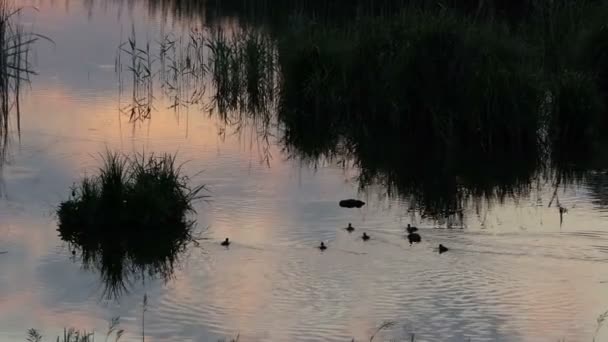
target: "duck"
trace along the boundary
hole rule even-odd
[[[229,238],[227,238],[220,244],[223,246],[229,247],[227,246],[229,246],[231,242],[230,243]]]
[[[370,238],[371,237],[364,232],[362,236],[362,239],[365,241],[369,240]]]
[[[355,229],[350,222],[349,224],[348,222],[348,227],[345,228],[349,233],[354,231]]]
[[[418,229],[417,227],[410,226],[412,225],[408,224],[406,229],[409,234],[410,232],[410,234],[415,232],[419,230]]]
[[[421,242],[421,237],[419,234],[415,233],[411,233],[407,235],[407,238],[410,244],[417,243]]]
[[[438,249],[440,254],[441,254],[448,251],[448,248],[441,244],[439,244],[439,248]]]
[[[322,251],[326,250],[327,248],[327,246],[323,243],[325,242],[321,242],[320,244],[321,245],[317,247]]]
[[[355,199],[347,199],[339,201],[339,205],[340,207],[349,208],[360,208],[365,205],[365,202]]]

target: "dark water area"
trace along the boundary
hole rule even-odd
[[[608,308],[608,173],[604,147],[603,88],[596,75],[601,73],[601,49],[586,48],[584,42],[602,42],[602,31],[577,36],[576,52],[549,64],[550,44],[574,34],[540,30],[521,36],[518,29],[539,19],[530,13],[560,13],[565,8],[575,14],[587,13],[587,7],[540,7],[527,1],[434,5],[399,1],[322,2],[318,1],[63,1],[20,1],[14,5],[27,8],[17,18],[25,30],[53,39],[36,41],[28,56],[37,73],[20,93],[19,119],[11,113],[0,180],[0,341],[24,341],[28,328],[36,328],[46,337],[61,335],[64,326],[95,331],[102,338],[112,317],[120,317],[124,340],[141,340],[143,317],[146,341],[214,341],[237,336],[244,341],[367,341],[384,322],[395,322],[375,337],[377,340],[447,341],[604,341],[608,336],[599,318]],[[77,182],[99,172],[105,152],[174,154],[191,183],[207,185],[209,200],[195,202],[187,235],[135,234],[115,228],[93,232],[59,224],[56,210]],[[350,198],[364,201],[366,205],[344,208],[338,202]],[[421,241],[407,237],[406,224],[416,225]],[[465,25],[460,15],[476,19]],[[228,236],[230,247],[219,245]],[[440,243],[450,249],[439,254]],[[534,43],[543,40],[542,52]]]

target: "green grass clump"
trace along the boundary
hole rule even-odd
[[[181,167],[175,164],[175,157],[167,154],[159,156],[152,154],[148,156],[142,154],[131,158],[115,153],[108,152],[104,158],[104,166],[100,168],[98,176],[85,177],[80,184],[72,188],[72,198],[60,204],[57,214],[61,226],[92,230],[109,229],[122,229],[143,233],[153,231],[171,230],[188,224],[187,214],[193,211],[192,202],[200,198],[204,186],[189,187],[188,177],[181,174]]]
[[[104,163],[97,176],[84,178],[81,183],[73,188],[71,198],[61,203],[57,211],[60,237],[79,250],[84,266],[99,270],[104,284],[106,295],[117,296],[127,289],[134,277],[161,275],[165,280],[172,275],[173,267],[179,255],[192,240],[192,229],[194,222],[187,217],[193,211],[192,202],[203,197],[204,186],[189,187],[189,177],[182,175],[180,166],[176,165],[174,156],[166,154],[160,156],[140,154],[132,158],[109,152],[104,156]]]

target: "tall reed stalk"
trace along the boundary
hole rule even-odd
[[[8,139],[8,134],[11,129],[10,120],[11,114],[14,113],[17,131],[20,132],[20,92],[24,82],[29,82],[31,75],[35,73],[29,59],[30,54],[30,50],[35,42],[40,38],[49,39],[41,35],[26,32],[23,27],[18,21],[22,8],[16,8],[10,0],[0,0],[0,161],[4,160]]]

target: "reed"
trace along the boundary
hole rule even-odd
[[[130,91],[131,89],[130,103],[122,108],[121,111],[127,114],[131,121],[145,120],[149,118],[154,108],[154,84],[153,65],[155,61],[150,49],[150,43],[146,42],[145,46],[138,45],[134,27],[132,27],[132,31],[130,36],[126,42],[121,43],[118,49],[116,60],[116,71],[119,77],[120,91],[124,88],[123,72],[127,72],[131,80]],[[123,54],[127,60],[126,70],[123,70]]]
[[[20,95],[23,85],[30,82],[30,76],[35,74],[33,67],[30,60],[30,51],[33,45],[40,39],[51,40],[42,35],[26,32],[18,20],[20,13],[24,8],[15,7],[10,0],[0,0],[0,160],[4,160],[8,139],[8,134],[11,127],[10,120],[13,115],[16,120],[16,129],[20,132]]]

